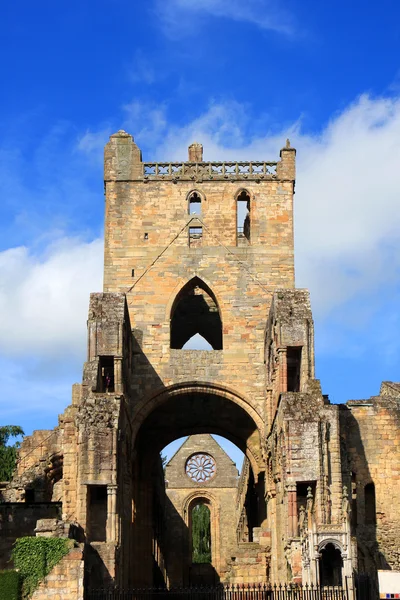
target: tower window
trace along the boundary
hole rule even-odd
[[[189,195],[188,200],[188,211],[190,215],[201,215],[201,199],[200,195],[196,192],[193,192]]]
[[[98,392],[114,392],[114,356],[99,356],[99,373]]]
[[[201,246],[202,239],[203,235],[203,228],[201,227],[190,227],[189,230],[189,245],[190,247],[194,247]]]
[[[250,196],[246,190],[243,190],[238,196],[236,202],[237,226],[237,245],[247,245],[250,241]]]
[[[302,347],[287,347],[287,392],[300,392],[300,381],[301,363],[301,359]]]

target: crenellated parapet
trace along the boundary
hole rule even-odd
[[[159,181],[163,180],[176,181],[216,181],[220,180],[241,181],[245,180],[258,182],[263,180],[294,181],[296,176],[295,165],[296,150],[290,146],[289,139],[281,151],[279,161],[224,161],[207,162],[203,161],[203,148],[201,144],[194,143],[189,148],[189,160],[185,162],[142,162],[142,155],[132,136],[121,130],[111,136],[105,148],[104,181]]]

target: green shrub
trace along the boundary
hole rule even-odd
[[[69,551],[73,545],[73,541],[66,538],[25,537],[24,537],[17,539],[12,553],[12,557],[15,567],[19,572],[22,578],[22,599],[29,599],[39,584],[52,569]]]
[[[21,579],[20,575],[17,571],[9,570],[0,571],[0,600],[20,600],[21,588]]]

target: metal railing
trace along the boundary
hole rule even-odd
[[[323,587],[316,585],[293,586],[289,585],[272,585],[264,584],[244,585],[239,584],[235,585],[221,585],[213,586],[172,588],[168,590],[161,588],[108,589],[88,591],[86,595],[86,600],[352,600],[347,590],[339,586]]]

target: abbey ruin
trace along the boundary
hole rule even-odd
[[[74,554],[87,590],[115,584],[123,587],[194,585],[197,576],[191,560],[191,511],[198,501],[206,502],[211,514],[211,559],[210,568],[213,582],[340,585],[355,572],[376,578],[378,570],[400,570],[400,383],[382,382],[379,396],[338,405],[331,404],[315,378],[314,327],[308,290],[295,288],[293,226],[296,150],[287,142],[276,162],[205,162],[201,144],[191,144],[187,163],[145,163],[132,136],[121,130],[110,137],[105,149],[105,231],[104,292],[90,295],[86,360],[81,383],[73,386],[72,403],[60,417],[55,431],[37,431],[23,441],[16,475],[4,491],[0,510],[2,567],[6,566],[13,540],[23,533],[73,536],[83,545]],[[246,457],[239,481],[233,469],[210,441],[181,455],[180,462],[167,465],[167,489],[160,457],[161,449],[182,435],[200,439],[200,434],[218,434],[237,444]],[[200,334],[213,349],[190,350],[182,348],[194,334]],[[63,599],[78,598],[78,588]]]

